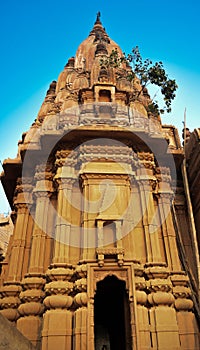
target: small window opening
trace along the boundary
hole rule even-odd
[[[111,221],[105,221],[103,225],[103,232],[104,246],[111,247],[116,247],[116,227],[115,222]]]
[[[99,102],[111,102],[111,92],[108,90],[100,90],[99,93]]]

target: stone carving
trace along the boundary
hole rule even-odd
[[[153,154],[145,152],[138,152],[138,157],[142,164],[142,166],[143,166],[147,169],[152,169],[152,171],[155,167],[154,158]]]
[[[45,286],[46,297],[44,300],[44,305],[49,309],[59,309],[70,308],[73,302],[73,297],[70,295],[73,291],[73,286],[74,288],[73,282],[70,281],[71,278],[73,274],[73,269],[66,267],[57,265],[57,268],[55,264],[55,268],[53,265],[52,268],[47,271],[48,278],[51,282],[47,283]]]
[[[104,266],[104,257],[109,256],[116,256],[117,262],[118,260],[118,265],[121,266],[123,265],[124,255],[124,249],[116,248],[107,248],[99,249],[99,247],[96,251],[98,258],[98,263],[100,267]]]
[[[18,146],[18,155],[14,160],[8,159],[3,164],[2,182],[16,217],[14,231],[3,267],[0,306],[0,312],[10,320],[40,350],[61,349],[94,350],[95,343],[103,350],[115,349],[107,335],[106,324],[98,331],[98,308],[104,310],[100,316],[106,315],[105,308],[109,308],[113,298],[119,308],[113,303],[111,313],[120,317],[120,331],[114,329],[114,337],[120,336],[125,349],[181,349],[198,350],[198,324],[195,318],[199,311],[195,299],[198,292],[198,276],[196,263],[193,254],[194,250],[190,238],[189,216],[183,209],[186,197],[180,169],[183,153],[174,127],[161,125],[161,119],[146,111],[150,98],[146,89],[139,95],[140,82],[132,83],[126,79],[131,70],[124,61],[120,67],[109,67],[105,64],[100,65],[100,60],[107,57],[117,48],[120,57],[124,56],[121,50],[108,36],[100,21],[99,13],[90,35],[79,47],[75,57],[71,57],[57,81],[52,82],[36,119],[28,132],[23,134]],[[172,216],[172,199],[177,185],[175,208],[180,225],[180,239],[177,245],[177,228]],[[98,293],[105,281],[108,293],[102,292],[101,301],[98,306]],[[191,135],[187,145],[189,154],[196,151]],[[177,183],[171,171],[170,159],[177,170]],[[188,254],[187,265],[184,258],[180,259],[185,250]],[[195,176],[195,169],[190,166],[190,175]],[[193,276],[188,272],[191,263]],[[109,234],[113,241],[107,243]]]
[[[2,299],[0,299],[0,306],[1,308],[0,313],[10,321],[16,321],[19,317],[19,315],[18,308],[21,302],[20,303],[19,295],[21,291],[21,287],[20,285],[10,284],[5,284],[0,290],[0,292]]]

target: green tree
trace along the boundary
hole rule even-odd
[[[100,60],[100,65],[108,67],[119,68],[122,66],[122,63],[126,63],[127,67],[129,67],[132,69],[125,69],[124,73],[129,81],[136,81],[139,79],[141,88],[138,91],[134,99],[136,99],[142,94],[149,84],[152,84],[158,86],[163,98],[164,106],[160,108],[157,101],[154,101],[155,96],[148,105],[147,110],[154,114],[163,114],[164,112],[171,113],[171,106],[172,100],[176,97],[175,93],[178,87],[174,79],[169,79],[168,75],[167,75],[162,62],[157,62],[153,63],[150,59],[143,59],[140,53],[138,46],[132,49],[132,52],[126,55],[124,52],[122,58],[117,49],[113,50],[111,54],[106,58]]]

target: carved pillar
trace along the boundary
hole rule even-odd
[[[1,288],[0,292],[2,299],[0,299],[0,306],[1,308],[0,313],[10,321],[15,322],[19,317],[18,306],[19,308],[20,302],[19,295],[21,291],[21,287],[18,282],[17,284],[16,282],[12,283],[11,282],[7,284],[6,284]]]
[[[14,203],[17,215],[13,234],[8,266],[7,266],[4,277],[4,284],[0,291],[2,298],[0,301],[0,305],[3,310],[0,312],[11,321],[15,321],[20,317],[17,309],[20,303],[19,294],[21,290],[20,282],[23,276],[27,272],[28,266],[28,258],[30,247],[31,242],[32,224],[32,218],[30,214],[28,206],[32,204],[32,197],[31,193],[32,189],[32,179],[28,178],[24,178],[22,184],[22,179],[18,179],[16,189]]]
[[[73,282],[71,282],[71,278],[73,274],[73,269],[69,267],[65,264],[59,266],[52,265],[51,267],[47,272],[49,283],[46,284],[45,289],[46,293],[46,297],[44,300],[44,306],[48,309],[44,315],[44,318],[42,334],[42,350],[53,350],[57,349],[61,350],[72,349],[72,318],[73,316],[72,311],[69,310],[73,302],[73,299],[71,295],[69,295],[73,293]]]
[[[37,274],[27,274],[21,283],[23,290],[20,294],[20,297],[22,304],[20,305],[18,310],[21,316],[17,322],[17,327],[22,334],[30,340],[33,344],[39,348],[40,344],[40,333],[42,322],[41,316],[44,310],[44,305],[43,307],[42,301],[44,297],[43,287],[45,282],[45,280],[42,275],[41,275]]]
[[[21,332],[25,336],[35,345],[39,347],[40,341],[40,336],[42,321],[41,316],[44,310],[44,307],[42,303],[44,296],[43,288],[46,280],[44,274],[50,262],[51,249],[48,243],[52,238],[48,235],[50,231],[48,225],[50,220],[49,215],[51,218],[51,204],[49,199],[50,195],[53,191],[52,180],[52,175],[50,169],[43,165],[39,165],[36,169],[35,179],[37,180],[36,186],[34,190],[34,194],[36,198],[35,220],[32,239],[29,268],[28,272],[22,282],[22,286],[23,290],[20,294],[20,298],[22,302],[19,308],[20,315],[22,316],[17,322],[17,327]]]
[[[172,293],[172,285],[171,281],[169,277],[169,272],[165,268],[153,267],[145,270],[145,274],[146,273],[149,279],[148,284],[148,289],[150,293],[148,296],[148,301],[151,306],[149,313],[150,320],[151,342],[151,346],[156,349],[163,350],[176,350],[181,349],[180,344],[178,327],[176,315],[176,311],[174,307],[174,297]]]
[[[133,259],[138,260],[144,263],[146,262],[146,251],[145,242],[144,229],[142,223],[142,216],[143,218],[142,210],[142,206],[140,205],[141,199],[139,191],[139,187],[136,181],[135,176],[130,177],[131,181],[130,182],[130,196],[128,199],[128,210],[125,216],[123,223],[123,230],[128,233],[123,238],[123,245],[125,249],[125,258],[132,261]]]
[[[39,165],[36,169],[36,173],[35,177],[37,181],[36,186],[34,190],[34,195],[36,200],[35,222],[32,239],[31,255],[30,259],[29,272],[40,273],[44,273],[50,263],[50,256],[51,254],[49,244],[47,244],[50,239],[51,241],[52,227],[49,227],[49,222],[51,222],[51,214],[53,215],[52,209],[52,205],[50,202],[50,197],[54,191],[52,183],[53,174],[52,176],[50,169],[43,165]]]
[[[171,179],[170,174],[168,168],[162,168],[161,170],[157,169],[158,175],[159,185],[158,194],[158,202],[160,214],[163,233],[167,262],[168,266],[174,271],[181,271],[180,261],[177,248],[176,239],[176,235],[173,222],[171,210],[171,205],[173,197],[173,193],[171,189],[170,183]],[[162,174],[161,172],[162,169]]]
[[[148,310],[146,306],[147,304],[146,283],[145,278],[139,275],[135,277],[135,282],[136,292],[135,292],[137,307],[136,305],[137,311],[138,329],[139,337],[138,341],[139,347],[140,350],[146,350],[150,348],[151,341],[150,334],[150,328],[149,321]]]
[[[29,207],[32,203],[32,178],[24,178],[22,183],[22,179],[18,179],[16,189],[16,196],[14,200],[14,204],[16,209],[17,216],[13,234],[13,238],[8,268],[8,273],[6,277],[6,281],[20,281],[24,273],[26,273],[28,268],[28,257],[27,250],[30,251],[31,234],[33,222],[30,214]]]
[[[116,232],[116,236],[117,248],[122,248],[122,221],[120,220],[116,220],[115,222]]]
[[[171,276],[171,279],[173,287],[173,294],[175,298],[175,307],[177,311],[177,319],[179,330],[180,341],[181,345],[181,349],[186,350],[190,349],[192,350],[196,350],[200,349],[199,338],[199,331],[197,321],[193,312],[193,301],[191,300],[191,296],[192,292],[188,285],[189,279],[184,272],[179,274],[175,274]]]
[[[70,205],[68,201],[71,196],[72,186],[72,182],[68,179],[57,179],[58,186],[58,200],[57,215],[55,235],[55,248],[53,262],[56,263],[60,263],[69,262],[70,239],[71,225],[70,226],[71,221],[69,209]]]
[[[84,350],[88,349],[88,338],[87,340],[88,334],[88,313],[87,304],[88,300],[87,291],[87,269],[86,271],[83,264],[83,269],[82,266],[81,266],[77,268],[76,274],[80,279],[75,280],[75,286],[74,288],[76,292],[78,292],[74,297],[74,302],[77,308],[75,312],[74,313],[74,320],[73,339],[74,349],[79,350]]]
[[[93,175],[89,174],[89,175],[84,173],[80,175],[82,181],[83,197],[83,202],[82,223],[83,231],[82,244],[83,248],[82,253],[82,258],[83,260],[87,260],[94,259],[94,250],[89,248],[92,244],[93,243],[94,248],[95,247],[95,241],[96,239],[95,234],[91,235],[90,230],[95,232],[95,204],[90,208],[91,202],[92,204],[93,196],[91,199],[91,195],[93,195],[92,191],[93,179]],[[99,243],[98,240],[98,236],[97,238],[97,242],[96,244],[103,244],[103,222],[98,222],[100,223],[99,234]],[[91,221],[90,214],[91,208],[92,209],[93,216]],[[92,159],[88,159],[89,162]],[[95,180],[94,181],[96,180],[95,176],[94,175]],[[96,182],[97,183],[98,179]],[[96,231],[97,232],[98,228]]]
[[[97,236],[98,234],[97,242],[97,246],[99,247],[103,247],[104,245],[104,236],[103,227],[104,221],[102,220],[98,220],[97,227]]]
[[[162,223],[164,239],[166,251],[167,261],[169,268],[170,266],[173,271],[179,271],[181,270],[180,261],[177,248],[176,240],[176,236],[173,222],[172,220],[171,209],[169,209],[171,206],[171,195],[169,194],[164,194],[162,193],[159,199],[160,209],[162,219]]]
[[[58,166],[57,173],[55,179],[58,184],[58,194],[57,215],[55,235],[55,247],[53,260],[54,264],[70,262],[70,255],[73,255],[73,248],[70,244],[71,234],[71,230],[72,226],[77,228],[80,225],[75,225],[77,218],[80,215],[76,212],[76,208],[74,208],[74,212],[72,212],[72,195],[73,185],[76,179],[74,172],[75,161],[72,159],[67,159],[68,151],[57,151],[57,158],[56,165]],[[76,251],[76,257],[77,261],[79,260]],[[77,241],[77,245],[79,248],[79,244]],[[78,234],[75,231],[74,234]],[[76,236],[79,237],[79,235]]]
[[[155,166],[154,162],[154,158],[152,154],[148,153],[139,153],[138,156],[140,160],[142,167],[136,171],[140,174],[137,178],[140,187],[141,203],[143,210],[143,225],[145,233],[146,245],[147,259],[147,263],[161,263],[161,255],[159,243],[159,238],[157,228],[154,221],[155,211],[153,197],[153,192],[155,188],[157,180],[153,174],[153,170]]]

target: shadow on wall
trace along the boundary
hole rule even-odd
[[[0,314],[0,350],[35,350],[35,348],[30,341],[23,336],[11,323]]]

